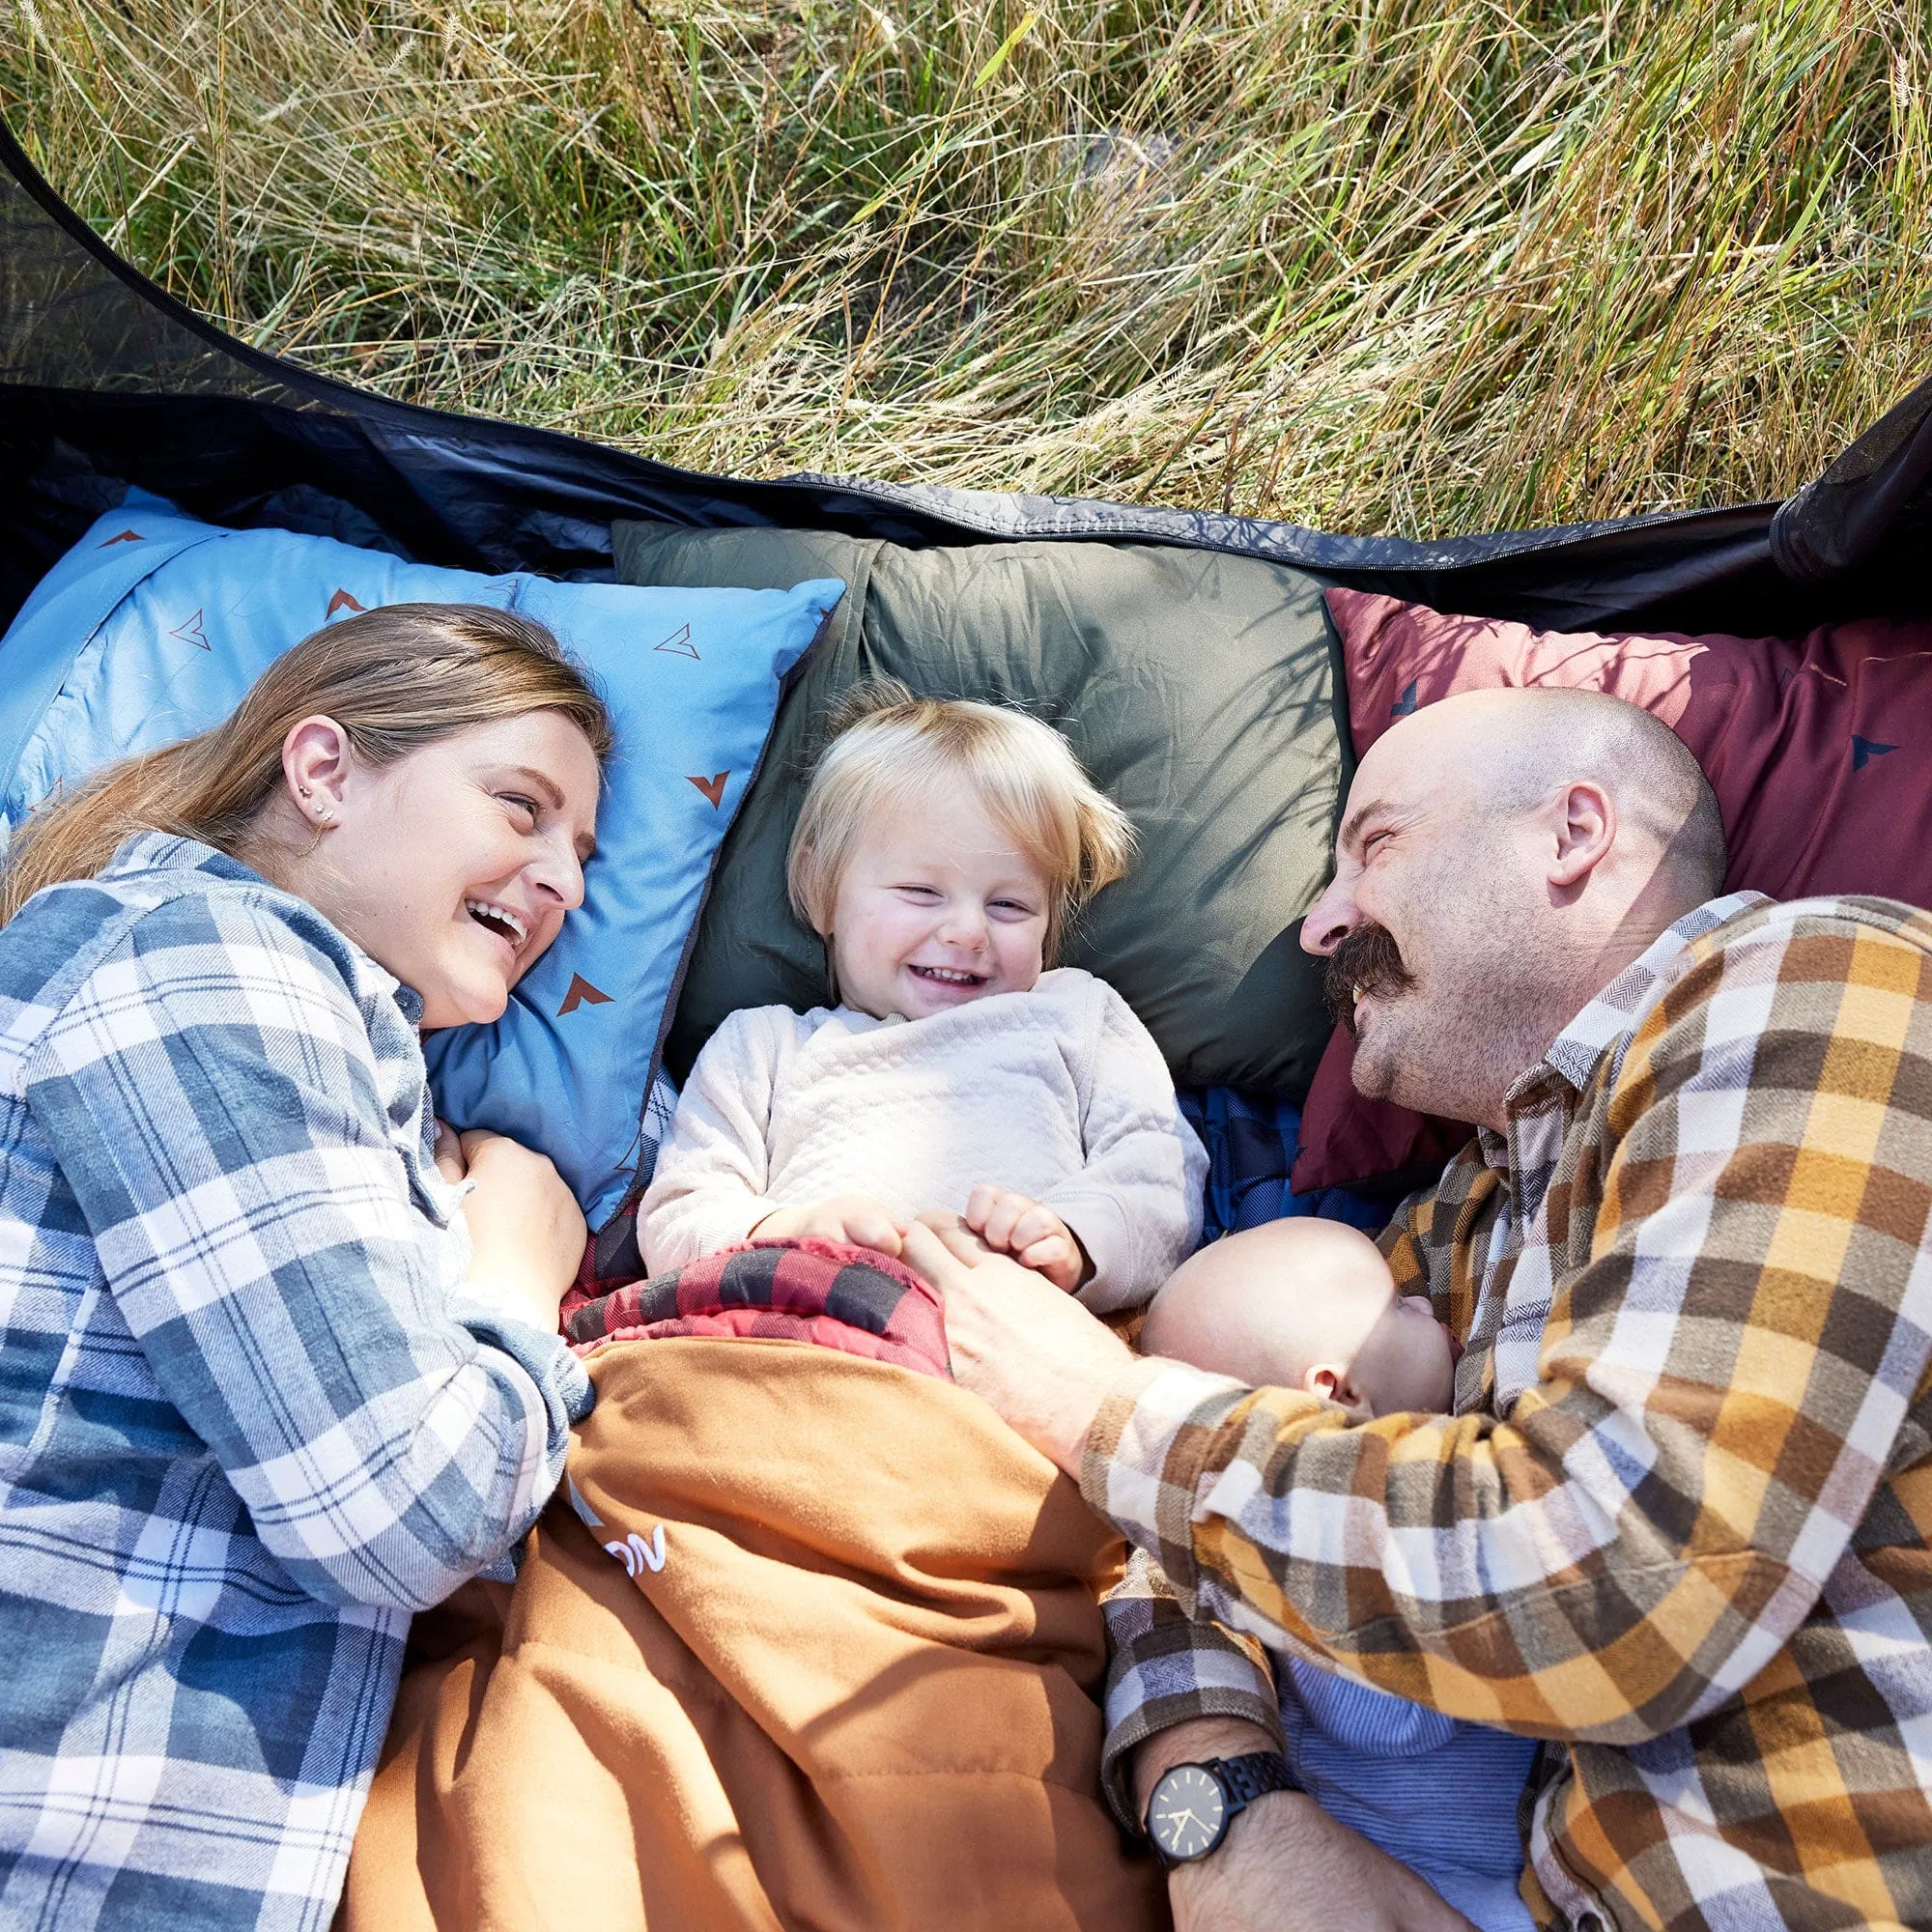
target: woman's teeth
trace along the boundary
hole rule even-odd
[[[523,944],[526,935],[526,929],[523,922],[504,908],[476,900],[465,900],[465,907],[471,917],[488,928],[500,931],[519,947]]]

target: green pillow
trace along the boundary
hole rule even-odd
[[[1303,1096],[1328,1036],[1318,963],[1299,951],[1298,921],[1324,884],[1346,771],[1348,734],[1339,650],[1316,579],[1283,565],[1189,550],[1064,541],[918,550],[825,532],[615,524],[617,575],[628,583],[785,588],[812,578],[840,577],[850,586],[818,648],[783,701],[763,765],[725,840],[674,1020],[668,1060],[680,1076],[711,1032],[734,1009],[777,1003],[804,1009],[827,999],[822,945],[790,912],[783,884],[787,841],[832,702],[857,678],[887,673],[923,694],[1014,701],[1063,729],[1095,780],[1130,813],[1141,842],[1130,875],[1101,894],[1069,934],[1065,958],[1108,980],[1146,1021],[1181,1084],[1230,1084]]]

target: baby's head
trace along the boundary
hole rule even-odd
[[[787,882],[795,908],[825,940],[836,994],[842,1002],[879,1017],[922,1018],[993,994],[1029,990],[1055,958],[1068,914],[1125,870],[1133,837],[1126,816],[1089,781],[1067,742],[1050,726],[1020,712],[982,702],[914,697],[904,686],[883,679],[858,688],[842,705],[805,799],[790,848]]]
[[[1293,1217],[1225,1236],[1183,1263],[1151,1303],[1141,1333],[1141,1348],[1258,1386],[1287,1387],[1324,1396],[1365,1418],[1400,1412],[1437,1413],[1452,1409],[1455,1344],[1422,1298],[1398,1296],[1387,1264],[1369,1237],[1340,1223]]]

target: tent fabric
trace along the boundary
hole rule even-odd
[[[772,481],[696,474],[554,433],[397,403],[245,346],[195,316],[119,259],[52,193],[5,127],[0,127],[0,623],[97,516],[140,484],[213,524],[306,531],[447,567],[608,581],[613,572],[611,522],[638,519],[692,527],[763,526],[839,533],[914,548],[1047,540],[1156,546],[1262,558],[1341,584],[1454,611],[1557,629],[1789,634],[1854,617],[1925,615],[1932,596],[1922,562],[1932,511],[1932,380],[1921,384],[1791,500],[1428,541],[1335,535],[1239,515],[802,475]]]
[[[853,585],[829,633],[782,704],[768,759],[727,841],[686,981],[669,1061],[678,1072],[730,1011],[781,1003],[805,1011],[829,1000],[821,941],[788,910],[784,870],[790,835],[832,706],[860,677],[897,676],[921,693],[1014,703],[1063,729],[1090,774],[1132,819],[1139,842],[1132,867],[1072,923],[1065,958],[1112,983],[1147,1026],[1181,1083],[1263,1087],[1300,1098],[1328,1035],[1316,962],[1301,951],[1290,917],[1318,892],[1327,872],[1335,815],[1349,774],[1338,647],[1315,579],[1286,564],[1149,546],[1031,542],[919,550],[821,532],[675,529],[622,522],[615,530],[619,575],[636,584],[786,585],[832,573]]]
[[[1932,514],[1932,492],[1917,464],[1932,425],[1932,381],[1922,385],[1798,498],[1776,547],[1804,582],[1779,568],[1771,535],[1777,505],[1764,504],[1421,542],[1333,535],[1235,515],[802,476],[771,482],[699,475],[548,432],[399,404],[249,348],[194,316],[119,259],[48,188],[10,132],[0,126],[0,387],[7,395],[3,512],[9,526],[0,617],[11,611],[122,482],[140,482],[213,522],[300,527],[390,546],[421,560],[495,572],[521,568],[566,576],[608,572],[612,519],[635,516],[695,526],[760,524],[829,529],[909,544],[1056,537],[1160,543],[1261,555],[1440,608],[1581,627],[1631,619],[1695,630],[1708,608],[1740,633],[1878,610],[1924,592],[1912,537]]]

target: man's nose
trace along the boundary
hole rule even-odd
[[[1339,872],[1304,918],[1299,936],[1303,950],[1319,956],[1329,956],[1360,922],[1360,915],[1353,901],[1351,888]]]

